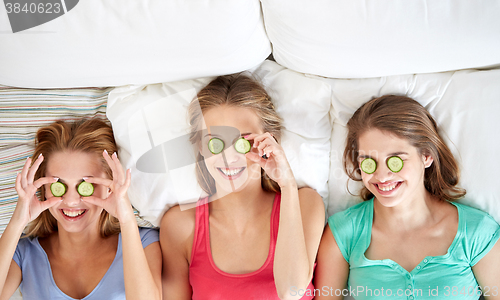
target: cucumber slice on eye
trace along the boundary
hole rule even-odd
[[[251,145],[249,141],[242,137],[238,139],[234,145],[236,151],[240,153],[244,154],[248,153],[251,149]]]
[[[391,156],[387,161],[387,165],[390,170],[395,173],[399,172],[403,168],[404,164],[402,159],[400,157],[396,156]]]
[[[222,152],[224,148],[224,143],[221,139],[217,138],[213,138],[209,140],[208,144],[208,148],[212,154],[218,154]]]
[[[374,173],[377,167],[377,164],[375,160],[371,158],[365,158],[361,163],[361,170],[364,172],[368,174],[370,174]]]
[[[77,190],[78,192],[81,196],[87,197],[92,195],[94,191],[94,187],[93,184],[88,182],[83,181],[77,186]]]
[[[59,182],[55,182],[51,184],[50,189],[51,192],[53,196],[58,197],[59,197],[63,196],[66,192],[66,187],[63,183]]]

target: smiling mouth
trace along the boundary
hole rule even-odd
[[[75,218],[82,215],[83,214],[88,210],[84,209],[74,210],[69,210],[61,209],[62,213],[66,216],[70,218]]]
[[[226,176],[230,177],[235,176],[243,172],[246,167],[242,167],[240,168],[217,168],[219,171],[220,172]]]
[[[387,184],[375,184],[375,185],[379,190],[380,191],[385,192],[389,192],[397,188],[401,185],[402,182],[400,181],[398,182],[394,182]]]

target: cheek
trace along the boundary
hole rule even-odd
[[[260,178],[261,176],[261,169],[262,169],[259,164],[254,162],[250,160],[247,160],[247,170],[250,175],[250,178]]]
[[[370,186],[369,182],[373,176],[374,175],[368,174],[367,174],[361,171],[361,178],[364,185],[368,188],[370,188]]]
[[[214,171],[214,169],[213,167],[216,161],[217,161],[217,157],[213,156],[209,157],[204,159],[205,165],[211,175]]]

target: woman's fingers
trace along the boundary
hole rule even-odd
[[[268,153],[266,152],[268,151],[263,151],[265,148],[271,145],[278,145],[278,144],[271,133],[265,132],[267,133],[256,135],[257,134],[252,134],[248,136],[247,135],[247,139],[253,139],[253,148],[256,148],[261,156]],[[269,154],[265,156],[269,157]]]
[[[260,135],[261,134],[255,134],[254,133],[244,136],[245,139],[250,140],[254,140],[255,138],[256,137]]]
[[[21,181],[22,175],[21,173],[18,173],[16,177],[15,185],[15,189],[19,196],[24,196],[24,189],[23,189]]]
[[[113,178],[114,178],[117,170],[116,171],[116,167],[115,163],[109,154],[106,150],[104,150],[103,155],[103,156],[106,161],[108,165],[111,169],[113,174]],[[115,155],[114,153],[113,155]]]
[[[270,140],[276,141],[271,133],[267,132],[266,133],[257,135],[258,136],[254,137],[254,141],[259,142],[257,143],[261,142],[266,139],[272,139]]]
[[[128,169],[126,172],[126,180],[124,185],[128,190],[129,185],[130,187],[131,177],[131,169]]]
[[[40,201],[37,198],[36,201],[39,201],[42,212],[47,209],[61,202],[62,201],[62,197],[51,197],[49,198],[48,198],[44,201]]]
[[[47,184],[57,182],[58,178],[52,177],[44,177],[37,179],[34,183],[33,181],[33,186],[37,189],[38,189],[45,184]]]
[[[245,154],[246,158],[247,158],[256,163],[258,163],[263,169],[265,166],[267,161],[268,160],[264,159],[256,153],[252,152],[249,152]]]
[[[27,183],[29,184],[33,182],[35,174],[38,169],[38,168],[43,161],[43,159],[44,159],[42,154],[40,154],[33,164],[29,170],[27,174]]]
[[[21,187],[24,188],[26,187],[28,183],[27,182],[27,176],[31,163],[32,159],[28,157],[26,161],[20,174],[21,174]]]
[[[104,186],[109,187],[112,185],[113,181],[109,179],[96,177],[84,177],[83,179],[87,182],[95,184],[103,185]]]
[[[102,199],[98,197],[94,196],[90,196],[86,197],[82,197],[82,201],[87,203],[95,205],[100,207],[105,208],[105,205],[106,199]]]
[[[126,179],[120,162],[115,151],[110,157],[106,150],[103,154],[106,160],[112,171],[113,175],[113,179],[117,182],[121,184],[123,184]]]
[[[269,154],[273,151],[271,149],[277,148],[275,147],[277,146],[276,142],[272,142],[267,139],[266,139],[258,145],[257,149],[259,153],[262,157],[262,155],[266,154],[267,157],[271,157],[270,156]]]
[[[111,157],[116,167],[116,173],[117,177],[113,176],[113,178],[116,178],[120,184],[124,184],[126,180],[126,175],[122,166],[117,156],[116,151]]]

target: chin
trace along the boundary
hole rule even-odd
[[[382,206],[387,207],[394,207],[401,203],[403,199],[399,198],[392,198],[388,199],[382,196],[375,196],[378,201]]]
[[[228,194],[234,192],[239,192],[245,189],[247,185],[247,178],[239,178],[238,180],[234,180],[232,181],[224,179],[221,179],[217,181],[217,190],[219,194],[221,193]]]

